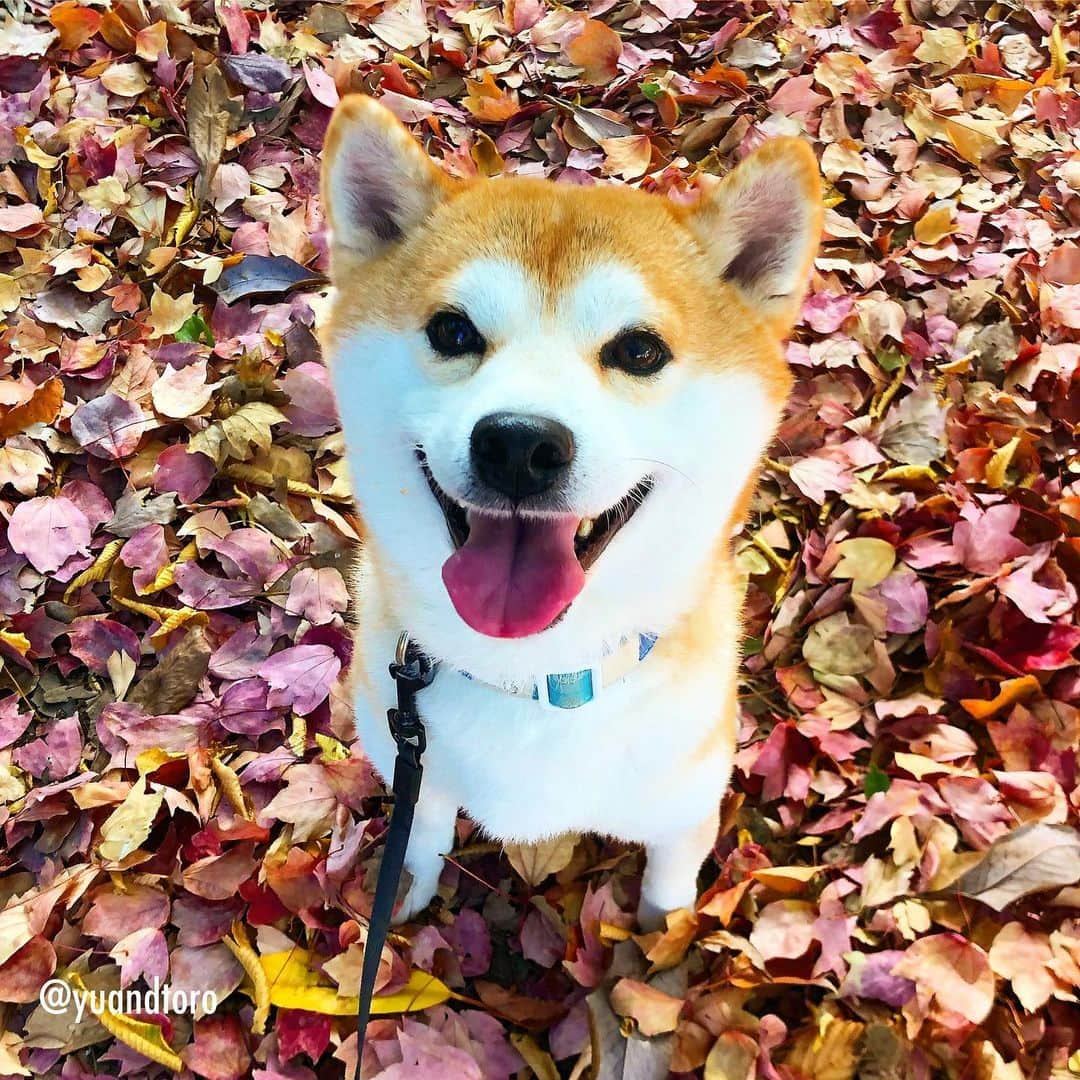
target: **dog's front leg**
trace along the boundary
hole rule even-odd
[[[638,915],[639,923],[645,931],[664,928],[666,914],[681,907],[694,911],[697,897],[697,875],[703,863],[713,849],[719,826],[718,810],[713,812],[696,827],[646,842],[646,864],[642,884]]]
[[[429,905],[436,892],[444,861],[443,856],[452,850],[458,808],[428,783],[426,790],[422,790],[416,809],[404,866],[411,879],[404,897],[393,917],[393,923],[399,924],[412,919]]]

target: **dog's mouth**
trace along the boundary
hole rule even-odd
[[[652,478],[643,479],[616,504],[595,517],[582,518],[572,514],[518,515],[463,506],[438,485],[421,450],[416,455],[427,483],[444,516],[455,551],[444,566],[442,576],[454,606],[465,622],[480,633],[502,638],[530,636],[552,625],[566,610],[584,586],[585,574],[634,514],[654,486]]]

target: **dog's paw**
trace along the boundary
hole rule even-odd
[[[405,868],[408,884],[400,901],[393,914],[392,923],[396,926],[412,920],[428,907],[436,894],[443,862],[440,857],[436,863],[430,863],[424,867],[415,868],[407,864]]]

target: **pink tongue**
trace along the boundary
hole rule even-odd
[[[574,553],[574,539],[579,520],[576,516],[528,520],[469,511],[469,539],[443,565],[442,578],[457,612],[472,629],[492,637],[511,638],[527,636],[547,628],[581,591],[585,582],[584,572]]]

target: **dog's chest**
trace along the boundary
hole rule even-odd
[[[699,821],[703,801],[718,797],[726,782],[731,749],[710,760],[696,759],[694,750],[705,742],[723,704],[721,679],[716,669],[697,678],[668,679],[664,660],[651,658],[589,704],[573,710],[544,709],[535,702],[468,679],[444,667],[419,700],[429,734],[424,778],[440,795],[462,807],[493,836],[530,842],[572,829],[639,838],[651,818],[667,823]],[[364,744],[383,774],[388,776],[390,750],[383,720],[371,716],[359,718]]]

